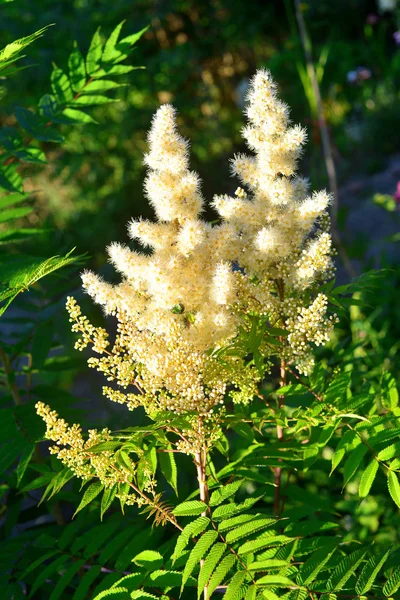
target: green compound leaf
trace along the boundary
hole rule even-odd
[[[104,486],[99,480],[89,486],[86,490],[78,507],[75,512],[73,516],[74,516],[84,508],[96,498],[104,488]]]
[[[359,595],[363,595],[367,593],[371,588],[379,572],[382,568],[388,557],[390,553],[390,549],[377,555],[370,558],[363,568],[358,579],[355,587],[356,591]]]

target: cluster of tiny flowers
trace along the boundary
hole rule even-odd
[[[327,313],[327,299],[321,292],[308,308],[306,303],[311,291],[334,276],[333,251],[328,210],[330,196],[324,191],[308,195],[308,182],[296,174],[296,165],[306,138],[306,132],[299,126],[290,124],[288,107],[278,99],[276,86],[267,70],[259,70],[252,81],[248,95],[247,115],[250,123],[243,129],[243,135],[254,155],[241,154],[234,157],[232,164],[233,173],[238,176],[248,191],[238,188],[234,196],[216,196],[212,202],[224,225],[232,227],[231,260],[238,265],[241,276],[237,301],[240,312],[252,311],[262,315],[268,315],[270,323],[289,329],[285,358],[295,364],[300,372],[309,374],[313,368],[312,345],[326,342],[336,320],[335,316],[330,318]]]
[[[101,371],[118,389],[106,385],[103,390],[106,397],[131,409],[141,404],[151,416],[158,411],[196,414],[199,421],[182,451],[194,451],[196,444],[190,437],[205,438],[204,421],[215,418],[228,396],[235,402],[249,402],[257,392],[257,385],[270,364],[270,358],[278,353],[303,373],[310,374],[313,364],[312,347],[327,342],[337,316],[329,316],[326,295],[313,292],[334,273],[332,244],[328,211],[329,195],[324,191],[308,195],[308,181],[296,175],[296,165],[306,138],[305,131],[299,126],[290,124],[288,107],[278,99],[276,87],[269,72],[260,69],[251,83],[246,110],[249,122],[242,133],[254,155],[239,154],[232,160],[232,170],[242,183],[233,196],[214,196],[213,205],[222,220],[214,226],[201,219],[203,203],[198,175],[189,169],[188,144],[177,131],[175,110],[168,104],[159,107],[148,136],[149,150],[144,159],[148,168],[145,189],[157,221],[133,220],[128,227],[130,237],[146,251],[139,252],[119,243],[112,243],[108,249],[109,260],[121,275],[122,282],[113,286],[88,270],[82,276],[84,289],[105,312],[117,318],[117,336],[112,346],[104,329],[93,327],[81,313],[74,299],[69,297],[67,304],[74,330],[81,334],[76,348],[81,349],[90,344],[99,356],[90,358],[89,365]],[[248,316],[261,318],[269,326],[287,330],[287,336],[280,336],[281,348],[262,339],[258,350],[263,362],[257,369],[248,360],[248,353],[225,352],[221,361],[217,355],[241,337],[251,321]]]
[[[42,417],[46,425],[46,438],[56,443],[50,449],[50,453],[56,455],[59,460],[79,478],[85,482],[96,477],[107,489],[117,484],[129,483],[135,470],[135,463],[128,458],[130,465],[116,467],[113,465],[114,455],[112,451],[104,450],[100,452],[90,451],[98,444],[112,440],[111,432],[106,428],[100,431],[94,429],[88,431],[87,439],[83,438],[81,427],[76,424],[69,426],[64,419],[59,418],[58,413],[42,402],[37,402],[36,407],[37,414]],[[143,505],[145,499],[130,491],[126,491],[125,486],[118,486],[116,497],[123,499],[125,503]],[[143,491],[155,495],[155,482],[151,470],[143,471],[144,481]]]

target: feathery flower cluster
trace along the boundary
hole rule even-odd
[[[308,195],[308,182],[296,174],[296,165],[307,135],[300,126],[290,124],[288,107],[277,97],[276,85],[267,71],[260,69],[251,83],[248,98],[247,115],[250,123],[243,129],[243,135],[254,155],[237,154],[232,161],[232,169],[247,190],[239,186],[234,195],[214,196],[213,205],[221,217],[221,224],[213,226],[200,218],[203,203],[198,175],[189,169],[188,144],[177,132],[175,110],[169,105],[162,105],[156,113],[148,138],[150,148],[144,159],[148,168],[145,189],[158,221],[134,220],[129,224],[129,236],[150,252],[137,252],[117,242],[107,248],[110,260],[122,277],[120,285],[111,285],[87,270],[82,277],[84,290],[109,314],[117,318],[117,337],[110,346],[105,330],[93,327],[81,313],[74,299],[69,297],[67,304],[74,330],[82,333],[76,347],[81,350],[90,343],[99,357],[89,358],[89,365],[103,372],[108,381],[114,381],[123,391],[106,386],[102,391],[112,400],[133,409],[141,404],[151,416],[161,410],[178,413],[195,412],[200,429],[205,419],[215,420],[228,393],[232,401],[249,402],[257,392],[257,385],[269,366],[269,357],[279,354],[285,361],[294,363],[300,372],[309,374],[313,366],[312,346],[325,343],[337,319],[327,314],[327,297],[313,291],[334,274],[332,245],[328,212],[329,195],[324,191]],[[223,360],[218,359],[218,350],[236,347],[255,316],[270,328],[278,327],[287,331],[287,336],[281,336],[279,348],[261,339],[258,350],[263,361],[249,361],[248,350],[223,353]],[[191,443],[185,451],[197,451],[195,442]],[[140,394],[124,391],[133,385]]]
[[[306,132],[299,126],[290,124],[288,107],[278,99],[276,87],[268,71],[259,70],[253,80],[248,95],[247,115],[250,123],[243,129],[243,135],[255,156],[242,154],[235,156],[232,162],[232,169],[249,191],[238,188],[234,196],[215,196],[213,204],[225,224],[233,227],[235,243],[230,247],[237,252],[229,258],[238,264],[243,274],[237,303],[242,313],[250,310],[267,315],[270,323],[276,323],[290,332],[284,352],[284,358],[295,363],[300,372],[309,374],[313,367],[312,344],[319,344],[327,340],[337,317],[327,317],[327,299],[321,292],[316,300],[307,308],[307,294],[320,283],[329,280],[334,273],[332,241],[329,231],[330,223],[327,211],[330,199],[325,190],[308,196],[308,182],[295,174],[297,162],[306,139]]]

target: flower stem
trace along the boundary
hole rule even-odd
[[[205,509],[202,513],[202,516],[207,516],[207,508],[209,497],[209,493],[206,474],[207,450],[206,446],[204,443],[201,451],[195,454],[195,466],[196,464],[198,482],[200,495],[200,500],[205,503]],[[208,588],[206,585],[204,588],[204,600],[208,600]],[[200,570],[204,564],[204,560],[200,560]]]

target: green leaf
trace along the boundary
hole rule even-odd
[[[88,106],[108,104],[113,102],[117,102],[119,99],[109,98],[105,96],[90,94],[86,95],[84,94],[73,100],[70,104],[72,106]]]
[[[232,529],[227,533],[225,537],[227,542],[231,543],[235,542],[240,539],[248,536],[277,522],[278,519],[258,517],[260,518],[254,517],[251,521],[243,524],[234,529]]]
[[[208,583],[207,598],[210,598],[215,589],[222,583],[229,572],[236,562],[236,558],[233,554],[229,554],[223,558],[213,573]]]
[[[104,590],[95,596],[94,600],[101,600],[104,598],[112,598],[115,600],[128,600],[129,598],[128,589],[125,587],[116,587],[108,590]],[[138,598],[138,596],[130,596],[133,597]],[[147,597],[142,594],[143,598]]]
[[[152,550],[145,550],[135,556],[132,560],[138,567],[143,567],[147,570],[153,571],[158,569],[162,566],[163,562],[163,556],[159,552]]]
[[[103,63],[112,61],[120,57],[122,52],[116,48],[116,46],[122,26],[124,25],[125,21],[123,21],[117,25],[105,43],[104,50],[102,55],[102,59]]]
[[[25,207],[18,207],[7,210],[0,211],[0,223],[6,222],[24,217],[32,212],[32,207],[27,206]]]
[[[212,493],[210,498],[209,505],[212,506],[218,506],[227,499],[234,495],[238,491],[244,481],[240,479],[234,482],[228,484],[219,488]]]
[[[72,600],[87,600],[89,592],[95,580],[101,572],[101,565],[95,565],[91,566],[90,570],[84,574],[79,583]]]
[[[351,372],[348,371],[339,373],[335,378],[329,385],[325,394],[325,400],[330,404],[337,406],[345,406],[347,397],[347,390],[350,385],[351,381]]]
[[[102,521],[104,514],[107,510],[108,510],[112,503],[115,498],[117,491],[118,487],[116,483],[112,487],[106,488],[104,490],[103,496],[101,502],[100,513],[100,517]]]
[[[334,570],[326,584],[327,590],[336,592],[341,590],[363,560],[367,551],[361,548],[355,551],[341,561]]]
[[[100,27],[99,27],[93,37],[90,44],[86,59],[86,69],[89,76],[93,76],[100,67],[103,49],[103,44],[101,38],[100,31]]]
[[[145,67],[136,66],[124,65],[117,65],[109,66],[105,65],[104,70],[104,75],[113,75],[115,76],[124,75],[131,72],[131,71],[139,69],[144,69]]]
[[[387,475],[387,479],[389,492],[392,498],[396,505],[400,508],[400,485],[397,474],[392,471],[388,471]]]
[[[204,531],[207,527],[210,521],[207,517],[201,516],[196,519],[187,525],[180,534],[177,540],[173,554],[171,558],[173,563],[177,560],[189,542],[190,538],[196,536]]]
[[[51,85],[53,93],[56,99],[59,104],[66,104],[71,101],[73,97],[73,93],[71,85],[68,77],[61,68],[54,67],[51,76]]]
[[[192,574],[195,567],[199,565],[201,561],[205,554],[215,541],[218,537],[218,533],[214,530],[210,530],[205,532],[200,538],[192,550],[186,563],[183,571],[181,593],[183,589],[189,576]]]
[[[40,570],[40,574],[35,580],[30,590],[30,597],[34,596],[35,592],[55,573],[64,568],[69,556],[62,555],[48,565],[43,569]]]
[[[85,492],[80,503],[73,516],[74,516],[84,508],[96,498],[104,488],[104,484],[98,481],[89,486],[85,491]]]
[[[296,587],[296,585],[293,581],[288,578],[284,576],[278,575],[267,575],[256,581],[258,585],[276,587]]]
[[[71,85],[74,91],[79,92],[85,86],[86,80],[86,73],[85,62],[83,57],[78,47],[76,41],[74,44],[74,49],[70,55],[68,61],[69,74]]]
[[[351,451],[345,463],[344,468],[344,486],[346,486],[349,481],[354,475],[359,468],[362,459],[367,452],[367,448],[365,444],[361,444]]]
[[[391,596],[399,589],[400,585],[400,566],[395,569],[395,570],[385,584],[383,588],[383,593],[387,596]]]
[[[182,575],[180,572],[174,571],[158,570],[150,573],[149,578],[151,587],[155,586],[160,588],[171,587],[180,587],[182,580]],[[190,580],[190,584],[194,586],[194,580]]]
[[[284,535],[273,535],[274,532],[270,531],[262,533],[262,535],[251,541],[246,542],[238,548],[238,555],[243,555],[256,552],[264,548],[273,547],[278,547],[293,541],[293,538],[288,537]]]
[[[240,600],[242,597],[241,593],[242,589],[242,585],[246,577],[246,571],[238,571],[232,578],[230,582],[223,598],[225,600]]]
[[[364,498],[368,495],[375,478],[378,471],[379,465],[378,461],[374,458],[373,458],[363,473],[360,480],[359,488],[358,492],[360,497]]]
[[[395,457],[400,456],[400,442],[395,442],[387,447],[380,451],[377,456],[379,460],[385,461],[391,459]]]
[[[62,114],[72,121],[76,123],[92,123],[97,124],[97,122],[93,117],[86,113],[80,110],[70,108],[66,108],[63,112]]]
[[[250,508],[260,500],[262,496],[252,497],[246,498],[243,502],[239,504],[233,503],[218,506],[213,512],[213,520],[222,520],[226,518],[240,513]]]
[[[218,527],[219,531],[223,532],[233,528],[239,525],[253,521],[253,520],[264,516],[258,513],[250,514],[246,513],[221,521]]]
[[[147,26],[141,30],[122,39],[120,42],[121,45],[129,45],[131,46],[135,44],[149,28],[151,26]]]
[[[20,107],[16,107],[15,111],[15,115],[20,126],[28,132],[31,136],[40,141],[49,142],[55,142],[59,143],[64,141],[63,136],[55,129],[47,125],[41,117],[30,110]]]
[[[178,517],[183,516],[194,516],[199,515],[207,510],[207,505],[203,502],[195,500],[187,501],[179,504],[175,507],[173,511],[172,511],[174,515]]]
[[[172,487],[178,497],[177,475],[178,471],[177,470],[174,454],[173,452],[162,452],[158,454],[158,459],[162,473],[171,487]],[[169,444],[166,449],[172,449]]]
[[[303,565],[297,577],[297,584],[307,586],[315,580],[318,575],[335,551],[339,544],[337,540],[331,540],[311,555]]]
[[[366,594],[371,588],[379,572],[382,568],[388,557],[390,553],[390,550],[388,550],[370,558],[363,568],[358,579],[355,587],[357,594],[362,595]]]
[[[84,559],[80,559],[73,562],[70,566],[61,576],[58,580],[50,596],[49,600],[58,600],[61,596],[74,577],[80,569],[86,562]]]
[[[35,449],[35,444],[30,444],[32,445],[27,446],[24,451],[23,451],[19,460],[18,465],[16,469],[17,481],[18,486],[19,486],[28,466],[32,456]]]
[[[30,195],[22,193],[11,193],[0,197],[0,209],[3,209],[7,207],[24,201],[28,199]]]
[[[225,544],[218,542],[212,547],[203,564],[198,578],[198,597],[199,599],[214,570],[216,566],[224,554],[226,549]]]
[[[129,84],[113,82],[113,80],[101,79],[97,79],[87,83],[85,86],[84,91],[85,94],[96,92],[103,92],[122,87],[123,87]]]
[[[284,560],[272,558],[273,559],[267,559],[254,562],[247,566],[249,571],[267,571],[274,568],[279,568],[286,567],[290,566],[290,562]]]
[[[343,435],[332,457],[332,463],[331,474],[339,465],[348,451],[348,449],[353,447],[355,441],[358,445],[360,443],[356,432],[352,430],[347,430]]]
[[[245,600],[256,600],[256,599],[258,588],[254,585],[249,588],[248,589],[246,593]]]
[[[399,402],[399,396],[396,384],[396,380],[389,372],[385,372],[382,376],[381,381],[381,400],[384,407],[392,410],[398,406]]]

